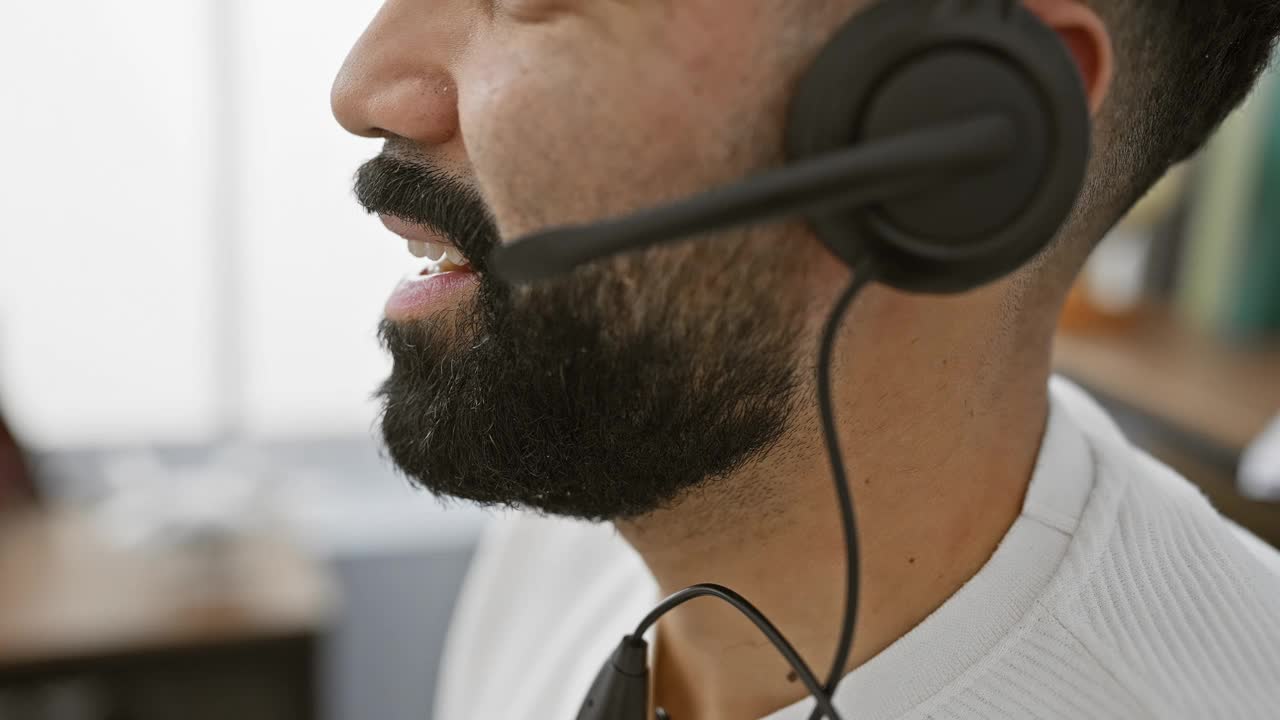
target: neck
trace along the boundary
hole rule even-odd
[[[855,641],[846,672],[875,656],[937,609],[983,566],[1020,512],[1046,419],[1049,339],[1007,338],[1009,346],[1044,348],[1031,353],[993,348],[973,353],[974,338],[993,338],[991,327],[977,327],[1000,312],[975,312],[974,303],[999,302],[981,295],[948,301],[957,313],[940,312],[938,299],[921,302],[877,289],[859,301],[846,327],[858,328],[853,335],[878,339],[876,344],[842,339],[836,360],[835,408],[855,505],[860,552],[860,589]],[[621,533],[643,557],[664,595],[699,582],[721,583],[744,595],[777,625],[822,681],[834,657],[844,604],[845,544],[827,457],[815,418],[808,416],[797,432],[766,457],[732,477],[683,498],[671,508],[618,526]],[[702,599],[671,612],[659,622],[654,675],[657,702],[678,718],[759,718],[808,696],[781,656],[750,622],[725,604]],[[905,327],[918,329],[920,339],[886,343]]]

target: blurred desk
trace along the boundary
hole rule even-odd
[[[1256,438],[1280,409],[1280,343],[1238,347],[1195,331],[1177,322],[1167,309],[1151,310],[1137,325],[1124,330],[1101,330],[1088,334],[1059,334],[1054,351],[1057,369],[1088,388],[1164,424],[1227,451],[1238,453]]]
[[[1238,495],[1234,478],[1240,454],[1280,410],[1280,343],[1236,345],[1208,336],[1180,323],[1168,309],[1155,308],[1148,311],[1131,327],[1059,334],[1055,344],[1055,369],[1092,392],[1113,413],[1131,439],[1199,485],[1220,511],[1280,548],[1280,505],[1255,502]]]
[[[124,547],[83,516],[57,512],[0,517],[0,689],[28,688],[72,680],[90,685],[113,717],[141,720],[164,718],[260,718],[309,720],[316,716],[315,650],[332,610],[332,596],[325,574],[290,545],[276,538],[245,538],[193,548],[152,544]]]

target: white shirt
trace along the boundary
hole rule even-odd
[[[1079,389],[1057,378],[1049,384],[1052,409],[1022,512],[984,567],[928,618],[884,651],[844,677],[834,702],[844,717],[857,719],[1098,718],[1280,718],[1280,554],[1222,518],[1193,486],[1128,443],[1105,413]],[[517,514],[496,524],[480,547],[453,620],[441,673],[436,720],[572,720],[603,660],[659,599],[654,581],[637,554],[608,526]],[[769,715],[765,720],[807,720],[814,701],[807,699]]]

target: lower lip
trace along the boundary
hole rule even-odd
[[[392,294],[384,308],[387,319],[396,322],[425,318],[447,303],[456,301],[457,295],[467,288],[475,287],[477,280],[477,273],[469,271],[451,271],[411,278],[401,283]]]

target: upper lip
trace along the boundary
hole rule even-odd
[[[387,229],[405,239],[418,242],[453,246],[449,239],[443,235],[425,226],[415,224],[393,216],[379,213],[378,217]]]

